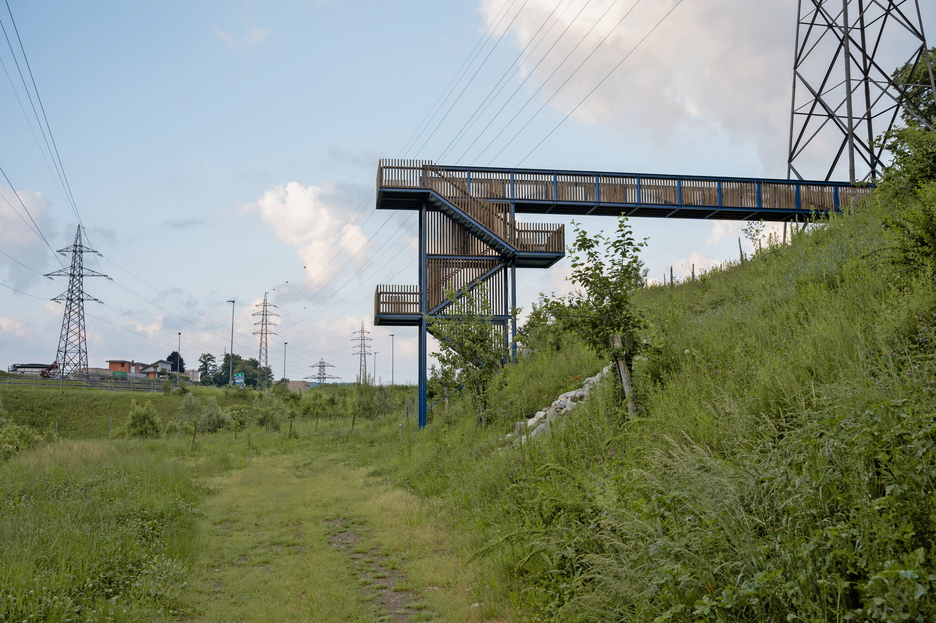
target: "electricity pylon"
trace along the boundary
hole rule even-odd
[[[824,177],[830,181],[845,156],[849,181],[876,179],[882,172],[883,145],[875,144],[877,137],[892,129],[900,114],[913,118],[923,126],[931,128],[936,120],[927,118],[909,94],[913,92],[936,93],[933,64],[928,53],[918,3],[902,1],[878,2],[874,0],[799,0],[798,4],[787,178],[804,179],[801,170],[812,163],[831,163]],[[908,75],[919,67],[928,78],[923,85],[898,84],[891,75],[895,67],[909,68]]]
[[[268,302],[267,295],[265,291],[263,302],[254,306],[260,308],[260,311],[253,313],[252,316],[261,318],[253,324],[260,328],[252,333],[260,336],[260,341],[258,363],[258,383],[260,390],[264,386],[265,376],[262,369],[268,368],[268,335],[277,335],[269,329],[272,326],[276,326],[270,319],[273,317],[279,317],[277,313],[270,311],[270,308],[275,308],[276,306]]]
[[[366,360],[367,356],[371,354],[367,342],[371,342],[373,338],[365,337],[371,332],[365,331],[362,323],[360,331],[353,333],[357,336],[351,340],[358,342],[356,347],[357,351],[353,354],[360,356],[358,382],[364,384],[368,383]]]
[[[335,366],[324,361],[324,359],[320,359],[319,363],[312,364],[311,368],[318,368],[317,373],[307,378],[313,380],[318,384],[324,384],[331,380],[338,380],[340,377],[330,375],[326,373],[326,368],[333,368]]]
[[[64,256],[71,255],[71,266],[44,275],[48,277],[69,277],[68,291],[51,300],[65,303],[62,327],[55,362],[60,377],[64,378],[73,373],[87,373],[88,363],[84,309],[84,301],[101,302],[83,291],[83,278],[87,276],[111,278],[101,273],[83,267],[83,253],[102,254],[82,244],[82,226],[78,225],[73,245],[57,251]]]

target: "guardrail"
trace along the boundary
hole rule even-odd
[[[381,160],[378,166],[377,187],[422,189],[431,187],[432,176],[443,176],[446,180],[464,187],[472,196],[492,202],[513,201],[524,203],[561,203],[740,208],[779,210],[794,212],[835,211],[846,209],[872,191],[872,186],[856,186],[847,182],[833,182],[704,176],[686,176],[647,174],[457,167],[436,165],[428,161],[406,160]]]
[[[541,252],[560,253],[564,252],[564,224],[517,224],[518,250],[522,252]]]
[[[38,377],[19,378],[10,376],[0,377],[0,389],[23,388],[35,390],[39,389],[102,390],[107,391],[157,393],[162,391],[161,382],[153,381],[135,381],[73,380],[49,379]],[[177,385],[173,384],[171,388],[176,389]]]
[[[420,315],[420,292],[418,286],[408,285],[377,285],[375,293],[375,318],[380,315]]]

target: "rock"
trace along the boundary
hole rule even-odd
[[[514,423],[513,435],[519,435],[524,430],[526,426],[526,422],[520,421]]]
[[[535,439],[543,434],[548,433],[550,429],[550,425],[548,421],[546,421],[539,426],[530,433],[529,438],[531,439]]]

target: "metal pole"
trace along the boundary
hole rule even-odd
[[[234,324],[234,307],[235,299],[226,301],[232,304],[232,320],[231,339],[230,362],[229,385],[233,385],[233,346]]]
[[[391,340],[391,386],[395,385],[394,384],[394,334],[390,334]]]
[[[284,369],[283,378],[285,381],[286,377],[286,349],[288,342],[284,342]]]
[[[845,71],[847,130],[848,134],[847,138],[848,156],[849,181],[855,181],[856,177],[855,169],[854,124],[851,78],[851,67],[852,61],[850,53],[850,27],[848,11],[848,6],[849,0],[843,0],[844,37],[843,38],[843,54],[845,62]]]
[[[181,388],[181,378],[180,380],[181,372],[181,332],[178,332],[178,345],[176,366],[177,368],[177,388]]]

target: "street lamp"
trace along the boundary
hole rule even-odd
[[[391,386],[395,385],[394,384],[394,334],[390,334],[391,340]]]
[[[181,388],[180,374],[181,370],[181,332],[178,332],[178,345],[176,366],[177,368],[177,387]]]
[[[284,369],[283,378],[285,381],[286,377],[286,362],[287,348],[288,342],[284,342]],[[288,386],[288,381],[287,384]]]
[[[232,320],[231,339],[230,362],[229,385],[233,385],[233,346],[234,324],[234,308],[235,300],[228,300],[227,302],[232,304]]]

